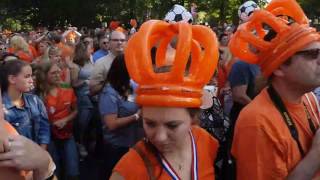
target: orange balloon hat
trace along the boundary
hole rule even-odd
[[[258,10],[254,12],[249,21],[239,26],[238,30],[232,37],[229,43],[229,47],[234,56],[235,56],[246,62],[259,65],[265,77],[269,77],[272,73],[277,68],[298,51],[309,44],[316,41],[320,41],[320,35],[315,28],[310,27],[308,19],[299,5],[295,0],[272,0],[265,10]],[[266,25],[271,28],[277,35],[270,41],[263,40],[267,32],[262,28]],[[289,23],[290,19],[294,23]]]
[[[125,52],[125,58],[128,71],[132,79],[139,84],[136,101],[139,104],[146,106],[186,107],[199,107],[201,104],[202,89],[210,80],[216,68],[219,56],[218,47],[218,42],[215,33],[208,27],[197,25],[192,25],[184,22],[174,23],[169,23],[159,20],[151,20],[144,23],[138,32],[134,34],[128,42]],[[155,69],[167,66],[166,54],[168,45],[174,37],[178,38],[174,60],[170,67],[168,72],[158,73]],[[151,58],[151,49],[158,44],[156,53],[155,64]],[[188,66],[189,57],[192,58]]]

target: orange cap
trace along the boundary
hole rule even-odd
[[[137,92],[137,103],[146,106],[159,106],[182,107],[199,107],[201,104],[202,89],[204,85],[208,83],[212,76],[217,65],[219,55],[218,52],[218,42],[215,33],[208,27],[196,25],[192,25],[182,22],[171,24],[164,21],[156,20],[151,20],[144,23],[141,27],[139,31],[132,36],[127,45],[125,52],[125,58],[128,71],[132,79],[136,81],[139,85]],[[166,51],[169,43],[174,36],[178,37],[175,57],[169,72],[157,73],[154,70],[154,66],[159,67],[166,65]],[[157,49],[156,59],[156,63],[152,65],[151,54],[151,49],[157,42],[161,42]],[[189,58],[191,52],[191,62],[189,70],[186,76],[186,68]]]
[[[249,21],[239,26],[238,30],[232,37],[229,43],[229,47],[232,53],[237,57],[246,62],[259,65],[265,77],[269,77],[275,69],[276,69],[298,51],[307,45],[315,41],[320,41],[320,36],[318,32],[308,24],[308,19],[299,5],[295,0],[273,0],[265,10],[256,10]],[[269,42],[263,39],[266,33],[263,29],[263,25],[267,25],[273,29],[276,33],[276,37]],[[281,17],[282,16],[290,17],[295,23],[288,25],[288,21]],[[255,50],[251,50],[253,46]]]

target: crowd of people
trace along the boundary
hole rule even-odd
[[[93,177],[100,179],[228,179],[311,179],[319,177],[320,163],[320,133],[318,129],[320,125],[319,89],[320,85],[320,34],[308,24],[309,20],[295,0],[272,0],[266,8],[261,9],[252,1],[245,2],[239,9],[239,16],[242,21],[238,28],[226,25],[222,31],[203,26],[192,26],[192,14],[180,5],[175,5],[162,20],[150,20],[138,27],[135,20],[130,21],[132,28],[127,30],[117,23],[95,31],[79,30],[73,26],[63,31],[59,29],[51,31],[41,27],[37,32],[3,34],[0,38],[0,83],[1,87],[0,120],[0,179],[47,179],[72,180],[83,179],[81,165],[93,158],[98,169]],[[176,7],[186,14],[178,18],[171,15]],[[252,6],[252,12],[243,9]],[[249,16],[242,20],[244,12]]]

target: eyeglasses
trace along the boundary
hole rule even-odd
[[[126,39],[111,39],[111,41],[116,42],[123,42],[121,43],[126,42]]]
[[[108,44],[108,42],[103,42],[103,44]]]
[[[295,55],[302,55],[308,59],[317,59],[319,57],[320,49],[318,48],[314,49],[312,49],[301,51],[296,52]]]

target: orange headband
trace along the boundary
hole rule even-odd
[[[182,107],[199,107],[201,104],[202,88],[211,78],[217,65],[218,57],[218,42],[215,34],[211,29],[204,26],[194,25],[193,26],[187,23],[178,23],[170,24],[164,21],[156,20],[150,20],[143,24],[138,32],[132,36],[127,45],[125,52],[126,65],[131,78],[139,84],[137,91],[137,103],[146,106],[159,106]],[[178,36],[178,40],[175,58],[170,71],[163,73],[155,73],[153,66],[160,67],[166,65],[166,52],[168,45],[174,36]],[[151,49],[157,42],[161,42],[157,49],[156,60],[156,65],[152,64],[151,55]],[[187,76],[185,71],[190,53],[192,59],[188,74]]]
[[[310,27],[308,24],[308,19],[299,5],[295,0],[273,0],[265,10],[259,10],[254,13],[248,22],[241,25],[231,39],[229,45],[231,52],[237,57],[246,62],[259,65],[265,77],[269,77],[275,69],[276,69],[298,51],[307,45],[315,41],[320,41],[320,36],[315,29]],[[263,39],[266,34],[262,26],[265,24],[270,27],[277,33],[276,37],[269,42]],[[287,25],[288,21],[278,16],[287,16],[292,18],[296,22],[291,25]],[[256,48],[253,51],[251,47]]]

